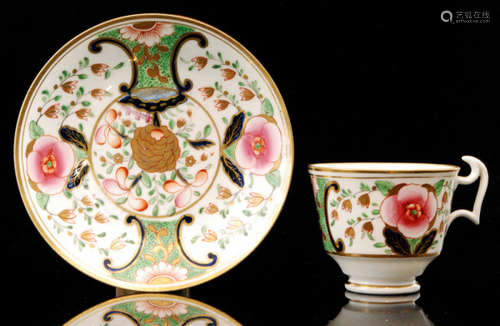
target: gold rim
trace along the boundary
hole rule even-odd
[[[230,36],[212,26],[197,20],[183,16],[168,14],[151,13],[124,16],[109,20],[88,29],[72,39],[59,49],[47,62],[40,71],[31,85],[23,102],[16,126],[14,146],[14,161],[17,184],[25,207],[33,223],[41,235],[54,251],[58,253],[64,260],[81,272],[104,283],[114,286],[138,291],[153,292],[171,291],[191,287],[213,279],[225,273],[237,265],[252,253],[260,244],[271,230],[282,210],[290,187],[294,160],[294,145],[292,128],[287,110],[283,99],[275,83],[267,71],[253,55],[237,41]],[[258,72],[269,85],[276,100],[279,104],[288,134],[289,146],[289,158],[288,165],[285,170],[289,172],[284,183],[283,192],[284,198],[272,218],[266,231],[253,247],[246,253],[217,272],[204,277],[194,278],[192,282],[188,282],[183,285],[158,287],[153,288],[103,277],[84,268],[65,254],[44,231],[32,209],[27,196],[22,187],[22,180],[20,164],[23,160],[19,153],[21,125],[24,119],[28,104],[37,86],[55,61],[72,46],[84,38],[104,28],[134,19],[149,19],[172,20],[195,25],[208,31],[227,41],[229,46],[240,52]]]
[[[70,326],[70,325],[86,315],[91,313],[99,309],[109,305],[116,304],[134,299],[144,299],[149,298],[168,299],[181,300],[185,302],[197,305],[207,309],[220,315],[234,323],[236,325],[241,325],[240,323],[226,313],[219,310],[209,305],[199,301],[193,299],[175,295],[165,294],[157,294],[152,293],[148,294],[135,294],[117,298],[111,299],[90,308],[82,312],[63,324],[63,326]]]
[[[417,174],[409,176],[406,174],[401,173],[400,175],[394,175],[396,174],[391,175],[377,176],[365,176],[343,175],[333,175],[317,174],[313,171],[310,171],[311,176],[319,178],[323,178],[346,179],[359,179],[363,180],[396,179],[403,179],[407,178],[416,179],[427,179],[432,178],[435,176]],[[456,175],[451,174],[447,175],[443,175],[439,174],[440,179],[447,177],[452,178]]]
[[[308,169],[312,171],[329,172],[352,173],[369,173],[392,174],[424,173],[433,173],[456,172],[460,170],[460,166],[445,164],[424,163],[408,162],[340,162],[338,163],[318,163],[308,164]],[[352,169],[346,168],[332,167],[320,166],[323,165],[331,165],[345,165],[354,164],[358,165],[381,164],[388,164],[421,165],[440,167],[442,168],[437,169],[429,169],[421,168],[423,169],[401,170],[395,169],[391,170],[383,169],[368,169],[370,168],[362,169]]]
[[[330,251],[326,251],[328,254],[333,255],[348,257],[360,258],[388,258],[395,259],[393,258],[405,259],[422,258],[435,257],[439,255],[439,253],[432,253],[424,254],[416,256],[391,255],[379,254],[366,254],[346,253],[342,253]]]
[[[390,289],[397,288],[409,288],[414,287],[419,285],[416,282],[411,284],[399,285],[376,285],[364,284],[352,282],[348,282],[345,284],[350,285],[356,287],[378,288],[386,288]]]

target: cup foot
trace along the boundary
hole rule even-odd
[[[373,305],[398,304],[413,304],[420,296],[419,292],[406,294],[392,295],[381,295],[363,294],[346,291],[345,295],[350,301],[358,304]]]
[[[409,284],[398,285],[382,284],[366,284],[351,282],[347,282],[344,287],[349,291],[357,293],[367,294],[384,295],[406,294],[418,292],[420,289],[420,285],[416,281]]]

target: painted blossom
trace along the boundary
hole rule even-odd
[[[203,169],[197,172],[192,183],[179,183],[174,180],[168,180],[163,184],[163,188],[166,192],[171,194],[175,194],[175,204],[177,208],[181,208],[186,206],[191,200],[193,192],[193,187],[199,187],[203,185],[208,179],[208,174],[207,170]]]
[[[397,193],[386,197],[382,202],[380,208],[380,214],[384,222],[388,225],[396,228],[405,236],[409,238],[417,238],[423,235],[428,229],[437,212],[437,208],[438,204],[437,199],[433,191],[424,186],[413,184],[409,184],[401,187]]]
[[[105,113],[105,123],[100,126],[96,131],[95,136],[96,143],[100,145],[107,143],[113,148],[117,148],[121,147],[122,143],[121,137],[112,127],[113,122],[117,119],[118,115],[114,108]]]
[[[32,149],[27,158],[27,172],[30,179],[38,187],[41,192],[51,195],[61,192],[66,184],[67,178],[71,171],[75,162],[74,154],[71,145],[62,141],[52,136],[46,135],[38,138],[35,142]]]
[[[280,131],[275,123],[262,116],[256,116],[247,122],[243,136],[238,141],[235,151],[235,158],[240,167],[250,170],[251,173],[258,175],[263,175],[273,170],[276,162],[280,160],[281,156],[281,136]]]
[[[175,30],[174,25],[170,23],[164,23],[149,21],[144,22],[140,22],[130,25],[125,26],[120,29],[121,36],[125,39],[132,41],[136,41],[149,47],[151,47],[156,44],[160,43],[162,37],[173,34]]]

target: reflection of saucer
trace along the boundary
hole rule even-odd
[[[363,325],[378,326],[376,325],[391,326],[401,325],[430,326],[434,324],[427,318],[422,310],[415,302],[420,296],[418,293],[409,295],[393,296],[381,296],[357,294],[347,291],[345,294],[349,301],[341,310],[334,320],[327,325],[341,326],[346,325],[352,326]]]
[[[186,325],[198,322],[203,322],[203,325],[240,325],[239,323],[226,314],[198,301],[178,296],[162,294],[138,294],[110,300],[91,308],[75,317],[66,323],[65,326],[126,325]]]
[[[370,304],[382,304],[405,303],[413,303],[420,297],[420,293],[416,293],[405,295],[387,295],[383,296],[373,295],[368,295],[360,294],[348,291],[346,291],[345,296],[352,302]]]
[[[239,43],[211,26],[186,17],[158,14],[139,14],[107,21],[78,35],[57,52],[44,67],[31,86],[21,109],[15,137],[15,163],[18,185],[27,210],[38,230],[54,250],[72,265],[88,275],[113,286],[139,291],[170,291],[194,286],[212,279],[234,267],[253,251],[271,229],[281,210],[290,184],[293,160],[293,143],[291,126],[284,103],[275,84],[260,63]]]

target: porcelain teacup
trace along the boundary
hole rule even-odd
[[[488,173],[484,163],[473,157],[465,155],[462,159],[470,165],[471,171],[467,177],[458,176],[459,166],[441,164],[419,163],[322,163],[309,165],[315,200],[319,215],[324,247],[326,251],[339,265],[348,278],[346,289],[355,292],[369,294],[397,294],[417,292],[420,287],[415,278],[422,274],[428,264],[440,254],[448,227],[455,218],[463,215],[478,225],[481,206],[488,184]],[[451,201],[456,187],[461,184],[471,184],[480,177],[480,183],[472,212],[464,209],[451,211]]]

